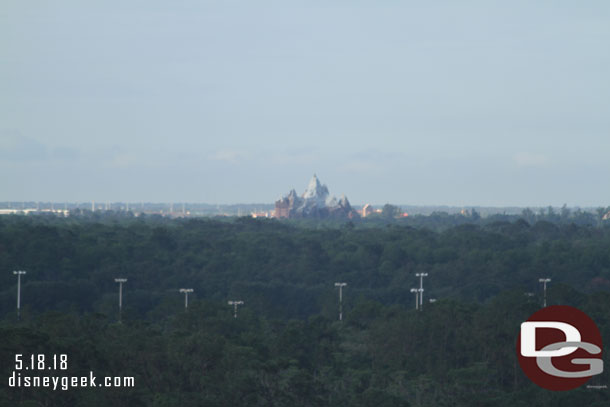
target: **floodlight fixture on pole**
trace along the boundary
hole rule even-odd
[[[420,295],[419,302],[422,309],[423,307],[423,278],[428,276],[428,273],[416,273],[415,275],[420,278],[420,286],[419,288],[421,293]]]
[[[547,293],[546,295],[547,287],[547,283],[551,282],[551,279],[549,278],[540,278],[538,282],[543,283],[544,297],[544,307],[548,306],[547,305]]]
[[[21,276],[26,274],[26,271],[20,270],[16,271],[13,271],[13,275],[17,275],[18,280],[17,295],[17,315],[19,321],[20,319],[20,302],[21,280]]]
[[[234,306],[234,318],[237,318],[237,311],[238,305],[242,305],[245,303],[242,301],[228,301],[228,304]]]
[[[410,292],[415,293],[415,302],[416,308],[414,309],[418,310],[419,308],[419,289],[415,288],[411,288]]]
[[[343,282],[335,282],[335,287],[339,287],[339,321],[342,321],[342,313],[343,315],[342,308],[342,291],[343,287],[347,286],[347,283]]]
[[[178,291],[185,294],[185,311],[189,310],[188,309],[188,294],[194,292],[194,289],[190,288],[182,288]]]
[[[122,321],[122,289],[123,283],[127,282],[127,278],[115,278],[114,281],[118,283],[119,283],[119,323],[123,322]]]

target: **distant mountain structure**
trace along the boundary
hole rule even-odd
[[[359,217],[358,212],[352,208],[348,200],[344,195],[338,200],[334,197],[330,196],[327,186],[320,183],[316,175],[314,174],[308,185],[306,191],[299,197],[294,189],[289,192],[286,196],[275,202],[275,208],[274,217],[279,218],[315,218],[319,219],[328,218],[350,218]]]

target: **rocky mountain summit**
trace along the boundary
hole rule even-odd
[[[351,218],[359,216],[357,212],[352,208],[348,200],[343,194],[338,201],[334,196],[330,196],[327,186],[320,183],[316,175],[314,174],[305,191],[300,197],[293,188],[286,196],[275,202],[275,217],[280,218]]]

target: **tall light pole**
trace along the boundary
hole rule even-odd
[[[228,304],[234,306],[234,318],[237,318],[237,311],[238,305],[242,305],[245,303],[242,301],[228,301]]]
[[[189,310],[188,309],[188,294],[193,292],[194,290],[191,288],[182,288],[178,291],[185,294],[185,311]]]
[[[424,309],[423,308],[423,278],[428,276],[428,273],[416,273],[416,277],[419,277],[420,279],[420,288],[419,286],[420,292],[420,296],[419,300],[420,308]]]
[[[21,276],[26,274],[26,271],[20,270],[18,271],[13,271],[13,275],[17,275],[18,280],[17,295],[17,312],[18,320],[20,320],[20,301],[21,281]]]
[[[415,288],[411,288],[410,292],[415,293],[415,300],[416,310],[420,309],[419,308],[419,289]]]
[[[339,321],[342,321],[342,288],[348,285],[344,282],[337,282],[333,285],[335,285],[335,287],[339,287]]]
[[[122,289],[123,283],[127,282],[127,279],[123,278],[115,278],[114,281],[118,283],[119,283],[119,323],[121,323],[122,319]]]
[[[543,283],[544,297],[544,307],[548,306],[547,305],[547,296],[546,292],[547,288],[547,283],[551,282],[551,279],[549,278],[540,278],[538,282]]]

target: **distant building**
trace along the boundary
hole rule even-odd
[[[69,210],[49,209],[41,209],[43,210],[35,209],[0,209],[0,215],[22,214],[39,213],[37,214],[44,213],[51,213],[59,215],[63,215],[65,217],[69,216]]]
[[[366,204],[362,209],[361,215],[363,218],[368,216],[375,212],[374,208],[370,204]]]

